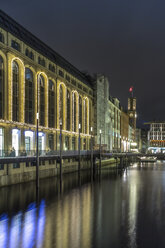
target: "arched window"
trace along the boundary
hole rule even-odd
[[[49,109],[48,113],[49,113],[48,119],[49,127],[53,127],[55,126],[55,122],[54,118],[55,114],[55,95],[54,88],[54,84],[52,80],[49,80]]]
[[[60,85],[59,90],[59,126],[61,122],[63,127],[63,89],[62,85]]]
[[[72,94],[72,131],[76,132],[77,128],[77,124],[76,120],[77,110],[76,98],[76,94],[74,91]]]
[[[13,78],[12,85],[13,94],[12,109],[12,120],[15,121],[19,121],[19,69],[18,65],[16,61],[13,61],[12,66],[12,80]]]
[[[92,117],[91,119],[92,115],[92,111],[91,113],[92,109],[92,104],[90,99],[89,104],[89,130],[91,130],[91,125],[92,127],[91,123],[92,125]]]
[[[4,100],[4,62],[2,57],[0,55],[0,118],[3,118]]]
[[[81,127],[80,130],[81,133],[82,131],[82,98],[83,97],[79,96],[79,123]]]
[[[28,68],[26,68],[25,71],[25,122],[27,123],[34,124],[34,87],[33,76],[33,72]]]
[[[87,133],[87,111],[88,113],[87,108],[88,108],[87,104],[87,100],[85,98],[84,100],[84,133]]]
[[[39,121],[41,126],[44,126],[45,124],[45,81],[43,76],[41,74],[39,77],[40,96],[39,99]]]
[[[67,88],[67,128],[66,128],[69,132],[70,128],[70,103],[71,97],[70,96],[70,92]]]

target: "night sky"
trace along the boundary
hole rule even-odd
[[[129,94],[128,90],[130,86],[134,85],[134,94],[137,98],[139,124],[151,120],[165,120],[165,36],[165,2],[158,0],[87,0],[80,1],[76,0],[65,1],[39,0],[29,1],[15,0],[1,0],[0,8],[25,27],[79,69],[91,73],[103,73],[108,76],[110,83],[110,94],[121,101],[122,106],[126,107]]]

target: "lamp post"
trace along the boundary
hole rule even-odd
[[[101,170],[101,136],[102,132],[100,128],[100,145],[99,149],[100,151],[100,155],[99,166],[100,172]]]
[[[39,134],[38,136],[39,132],[38,134],[39,122],[39,77],[38,75],[37,82],[37,107],[36,120],[37,118],[36,127],[36,189],[38,192],[39,186]]]
[[[81,167],[80,161],[81,157],[80,157],[81,143],[81,137],[80,136],[81,124],[79,124],[79,136],[78,149],[79,162],[78,165],[78,171],[80,171]]]
[[[93,127],[91,127],[91,174],[93,171],[93,135],[92,137],[93,133]]]
[[[60,179],[62,179],[62,123],[60,120]]]

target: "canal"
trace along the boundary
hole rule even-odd
[[[145,164],[141,165],[137,163],[132,164],[128,169],[122,172],[112,171],[103,168],[101,176],[97,175],[92,179],[89,172],[83,172],[80,176],[76,173],[64,175],[62,185],[57,178],[45,179],[40,181],[40,190],[39,201],[36,203],[35,183],[33,182],[0,189],[0,248],[30,248],[34,247],[41,248],[89,248],[128,248],[154,248],[165,247],[165,163],[159,161],[154,164]]]

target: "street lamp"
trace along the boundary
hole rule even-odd
[[[100,151],[100,155],[99,168],[101,171],[101,138],[102,130],[100,128],[100,145],[99,149]]]
[[[62,121],[60,121],[60,179],[62,179]]]
[[[40,76],[38,76],[37,81],[37,107],[36,120],[37,118],[36,127],[36,188],[38,191],[39,187],[39,134],[38,136],[39,132],[38,134],[39,122],[39,80]]]
[[[93,127],[91,127],[91,174],[93,171],[93,136],[92,138],[93,132]]]
[[[79,172],[81,168],[80,161],[80,156],[81,144],[81,140],[80,133],[81,129],[81,125],[79,122],[79,136],[78,149],[79,162],[78,166],[78,170]]]

